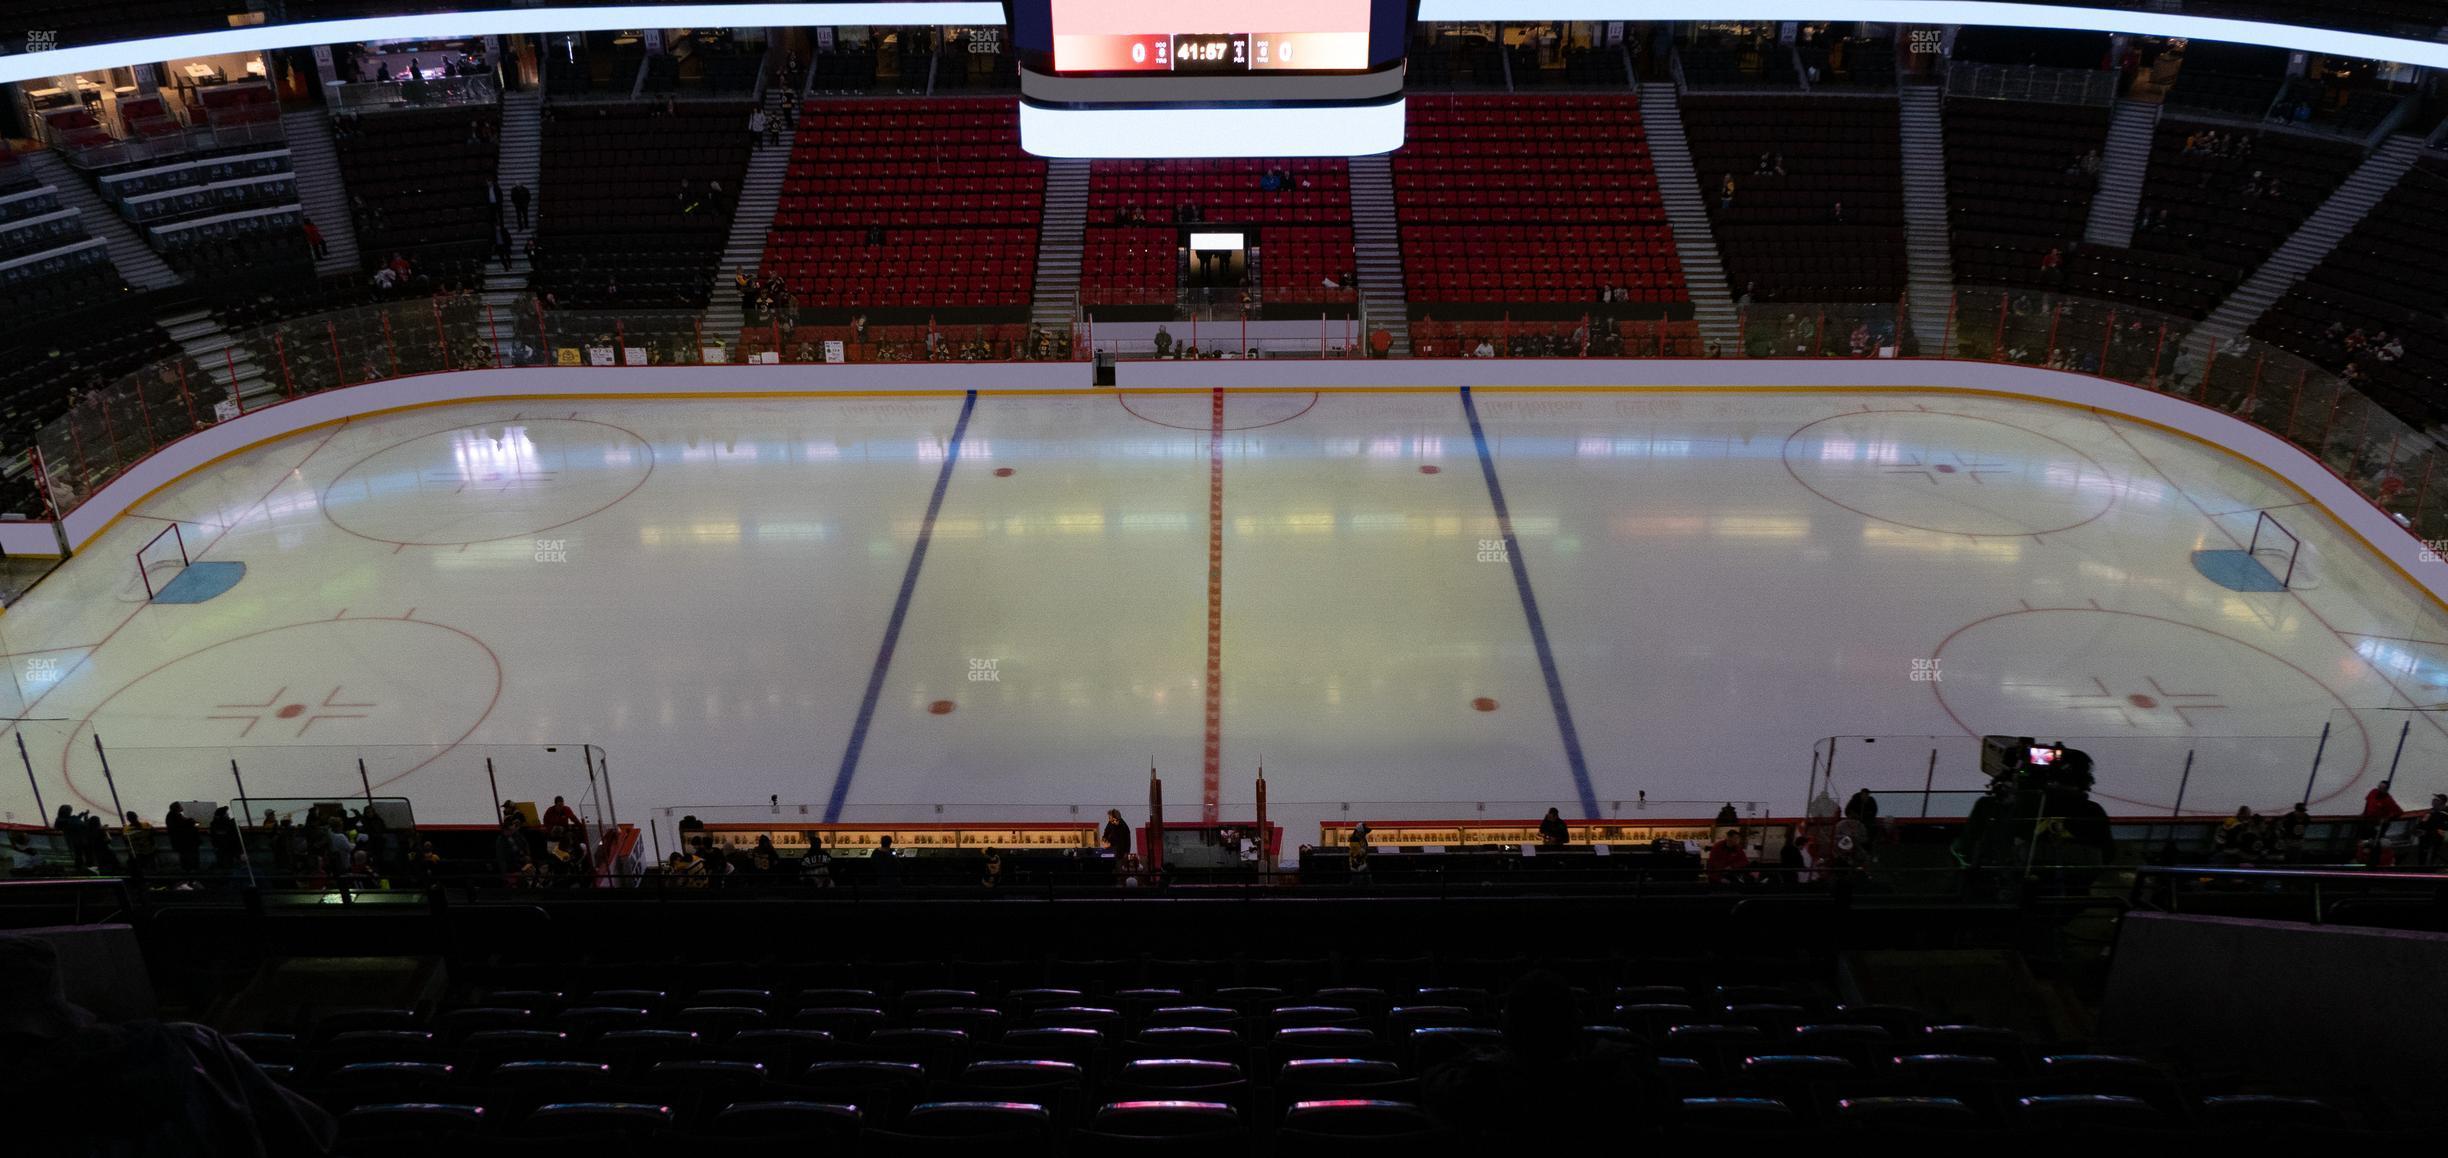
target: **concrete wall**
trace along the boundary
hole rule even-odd
[[[2068,405],[2146,422],[2221,447],[2262,466],[2332,513],[2391,566],[2448,606],[2448,564],[2417,562],[2421,548],[2409,531],[2372,505],[2321,461],[2268,431],[2182,398],[2077,373],[1975,361],[1862,359],[1570,360],[1468,360],[1123,362],[1118,371],[1122,387],[1148,389],[1585,388],[1679,389],[1899,389],[1992,394]],[[521,398],[722,396],[743,394],[1081,390],[1090,387],[1087,363],[945,363],[900,365],[786,365],[625,368],[508,368],[429,374],[307,395],[253,411],[164,447],[84,502],[65,522],[71,548],[80,548],[123,512],[191,471],[252,446],[344,419],[392,410],[462,401]],[[0,544],[16,550],[11,535],[47,534],[47,524],[0,525]]]
[[[2099,1040],[2108,1048],[2182,1060],[2209,1072],[2234,1071],[2320,1093],[2374,1092],[2394,1099],[2437,1098],[2439,1043],[2448,1039],[2448,935],[2135,911],[2123,918],[2099,1023]]]

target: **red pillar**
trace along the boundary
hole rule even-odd
[[[499,368],[501,364],[500,347],[497,320],[492,306],[488,303],[486,307],[486,314],[495,367]]]
[[[2210,342],[2208,355],[2204,362],[2202,376],[2196,388],[2196,401],[2206,401],[2207,388],[2214,373],[2218,350],[2218,343],[2215,337]]]
[[[200,425],[184,373],[184,359],[173,364],[177,371],[180,394],[190,419],[191,429]]]
[[[1817,312],[1817,320],[1815,326],[1814,345],[1813,356],[1824,356],[1824,352],[1826,332],[1826,316],[1824,310]]]
[[[2097,366],[2101,377],[2114,377],[2110,372],[2110,357],[2113,340],[2116,333],[2117,313],[2112,307],[2107,319],[2107,324],[2104,331]]]
[[[149,405],[140,381],[133,392],[139,403],[140,415],[149,448],[156,445]]]
[[[531,299],[536,317],[539,335],[540,347],[549,355],[551,344],[540,297]],[[554,361],[548,357],[548,365]]]
[[[2158,387],[2158,371],[2164,351],[2164,344],[2167,333],[2167,325],[2163,321],[2158,329],[2149,376],[2149,384],[2155,391]]]
[[[2433,472],[2439,460],[2436,454],[2426,460],[2426,466],[2415,497],[2410,517],[2414,524],[2418,537],[2421,533],[2422,519],[2426,506],[2428,492]]]
[[[440,298],[430,299],[431,303],[437,342],[437,349],[440,356],[440,365],[445,369],[452,369],[453,363],[448,346],[439,304]]]
[[[276,330],[273,335],[277,359],[280,363],[283,376],[283,393],[293,398],[296,394],[293,377],[285,351],[285,342],[282,333]]]
[[[2063,305],[2060,303],[2052,307],[2051,323],[2047,340],[2048,353],[2044,356],[2044,360],[2048,357],[2052,357],[2057,353],[2059,346],[2058,340],[2062,318]]]
[[[229,375],[231,395],[235,399],[241,397],[234,366],[234,357],[230,348],[225,347],[225,367]]]
[[[387,310],[380,313],[388,358],[391,364],[391,370],[394,377],[401,376],[396,351],[396,346]]]
[[[335,382],[340,385],[348,385],[349,381],[337,342],[335,324],[327,320],[326,326],[335,374]]]
[[[2004,336],[2009,305],[2008,296],[2001,291],[1992,354],[1992,361],[2001,361],[2005,359]]]
[[[1950,292],[1948,315],[1939,339],[1938,352],[1937,356],[1951,358],[1956,354],[1955,332],[1957,313],[1960,302],[1960,293]]]
[[[2297,416],[2305,387],[2308,383],[2308,367],[2299,372],[2299,381],[2291,396],[2286,427],[2283,436],[2292,441]]]

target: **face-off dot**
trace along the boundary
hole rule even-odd
[[[1431,464],[1426,465],[1421,465],[1418,469],[1420,474],[1427,475],[1433,475],[1441,473],[1441,467]]]
[[[949,700],[936,700],[929,705],[928,710],[931,714],[940,715],[946,715],[954,711],[956,706],[954,702]]]
[[[1006,466],[997,468],[992,473],[997,477],[1010,477],[1015,473],[1014,468]]]
[[[1471,707],[1475,710],[1481,712],[1494,712],[1500,705],[1496,699],[1485,697],[1478,697],[1471,701]]]

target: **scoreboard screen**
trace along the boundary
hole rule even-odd
[[[1166,73],[1363,72],[1370,67],[1371,0],[1248,0],[1227,4],[1206,0],[1050,0],[1053,68],[1056,73]]]

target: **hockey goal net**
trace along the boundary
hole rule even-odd
[[[190,561],[178,523],[171,523],[144,544],[136,553],[137,570],[148,602],[158,598],[160,590],[188,566]]]
[[[2268,511],[2260,511],[2246,549],[2251,558],[2263,566],[2282,588],[2291,589],[2308,586],[2311,574],[2305,563],[2303,544],[2300,538]]]

